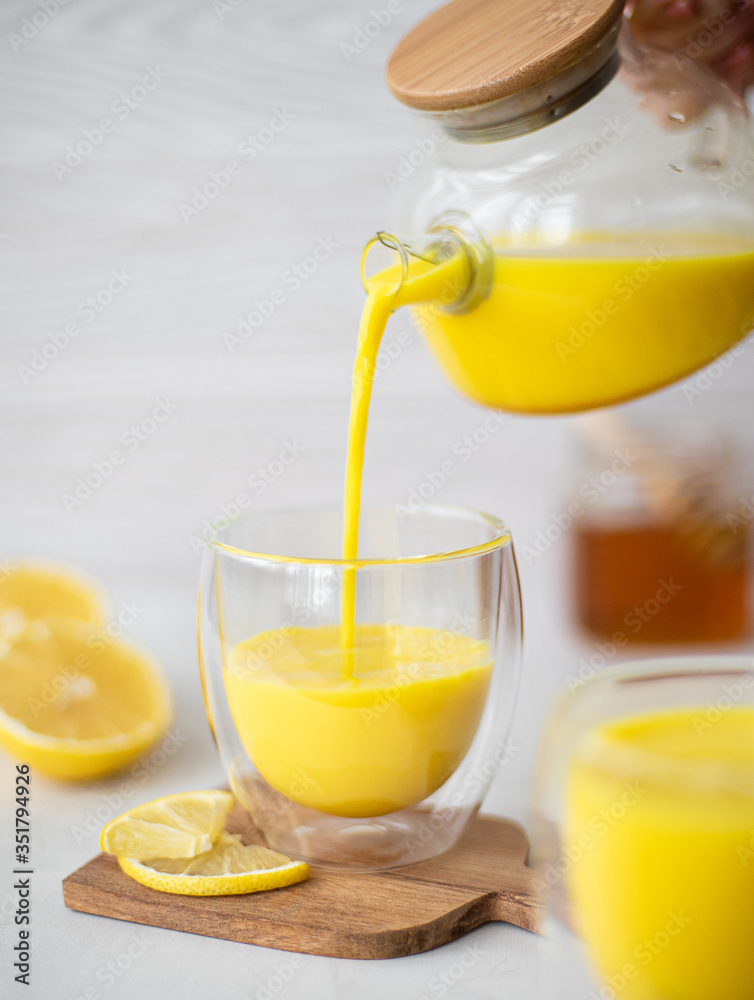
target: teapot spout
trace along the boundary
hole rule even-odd
[[[361,267],[362,282],[367,293],[382,283],[399,284],[394,306],[432,303],[445,312],[467,312],[490,293],[493,271],[493,251],[489,240],[463,213],[447,213],[438,218],[424,235],[406,237],[380,231],[367,243],[362,254]]]

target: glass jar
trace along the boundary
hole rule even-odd
[[[669,417],[662,409],[659,414],[644,412],[643,417],[602,413],[578,421],[580,458],[576,462],[577,485],[573,500],[580,505],[580,516],[574,520],[571,538],[572,601],[577,622],[594,637],[622,647],[629,644],[722,642],[743,638],[748,627],[748,522],[738,516],[741,472],[740,458],[729,437],[713,427]]]
[[[535,769],[531,820],[532,862],[542,876],[549,915],[545,928],[549,938],[540,975],[543,996],[557,1000],[718,1000],[749,1000],[754,979],[754,907],[754,678],[751,656],[661,658],[612,668],[560,696],[544,728]]]
[[[421,23],[397,48],[387,70],[392,91],[421,116],[424,134],[414,150],[424,162],[394,175],[396,233],[438,233],[463,247],[472,266],[468,286],[454,299],[414,305],[414,316],[437,362],[457,389],[481,404],[506,410],[536,413],[577,411],[633,398],[673,382],[704,366],[745,336],[754,324],[754,141],[745,106],[724,84],[684,56],[639,49],[617,5],[585,3],[603,17],[575,61],[558,31],[545,37],[561,10],[547,0],[536,0],[523,22],[515,20],[516,4],[503,0],[477,30],[458,33],[462,8],[452,3]],[[496,45],[513,51],[518,41],[522,49],[546,42],[560,59],[555,71],[517,54],[500,57],[501,71],[494,77]],[[478,47],[482,81],[475,92],[469,57]],[[456,41],[441,51],[440,42],[455,29]],[[468,105],[483,94],[500,96]],[[516,90],[517,73],[529,83]],[[454,89],[454,66],[463,82]],[[412,238],[403,239],[411,261]],[[429,259],[424,247],[415,256]]]

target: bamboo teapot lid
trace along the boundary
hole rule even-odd
[[[453,112],[460,116],[465,110],[500,102],[503,120],[529,114],[537,107],[556,104],[595,74],[611,59],[622,18],[623,0],[454,0],[419,23],[396,47],[387,66],[387,82],[394,95],[405,105],[423,112]],[[479,121],[473,115],[468,125]]]

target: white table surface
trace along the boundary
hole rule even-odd
[[[518,929],[495,924],[429,954],[385,962],[356,962],[290,954],[72,913],[63,906],[60,879],[96,853],[100,820],[162,794],[214,785],[224,779],[202,708],[195,652],[197,558],[190,541],[242,489],[245,479],[294,439],[304,452],[259,499],[260,506],[340,501],[351,366],[362,295],[358,275],[358,254],[367,237],[389,221],[390,194],[384,177],[414,140],[411,116],[391,99],[382,79],[385,60],[398,38],[435,5],[427,0],[402,0],[387,27],[350,61],[342,50],[382,1],[68,0],[38,29],[38,3],[4,0],[0,14],[1,134],[3,311],[1,409],[0,555],[53,557],[78,563],[107,583],[116,604],[135,602],[140,610],[128,634],[155,650],[173,681],[179,749],[156,758],[132,795],[118,799],[119,779],[76,788],[34,777],[33,983],[30,989],[12,982],[8,959],[12,942],[10,822],[14,761],[0,757],[0,996],[56,1000],[90,997],[254,1000],[364,997],[544,998],[541,940]],[[486,415],[448,388],[413,331],[411,344],[376,383],[365,478],[366,499],[400,502]],[[485,808],[525,821],[533,753],[546,704],[592,647],[575,636],[568,621],[565,537],[540,559],[521,562],[527,633],[523,685],[511,742],[519,749],[494,783]],[[488,509],[507,518],[519,543],[529,544],[559,509],[569,482],[571,443],[569,420],[511,419],[442,491],[442,501]],[[322,239],[338,244],[327,260],[245,343],[229,353],[222,334]],[[176,410],[82,505],[67,511],[62,497],[161,401],[170,400]],[[278,112],[292,121],[200,214],[185,222],[179,207]],[[125,268],[127,285],[43,371],[22,377],[36,350],[77,315],[77,306]],[[751,350],[694,405],[741,427],[751,423]],[[53,165],[105,116],[115,126],[69,173]],[[404,314],[392,319],[387,338],[412,329]],[[159,81],[149,93],[138,89],[149,72]]]

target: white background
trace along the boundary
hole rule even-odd
[[[1,19],[2,329],[0,555],[57,557],[80,565],[107,583],[116,604],[135,602],[140,610],[128,634],[155,650],[172,679],[180,744],[129,797],[117,797],[120,780],[73,788],[34,778],[33,986],[15,985],[8,971],[13,932],[8,906],[12,861],[9,822],[0,829],[0,996],[68,1000],[94,986],[103,998],[264,998],[267,994],[298,1000],[321,997],[412,998],[427,996],[539,998],[539,940],[498,924],[429,954],[382,963],[303,957],[295,969],[288,954],[71,913],[63,907],[60,879],[97,852],[99,820],[160,794],[215,785],[224,779],[203,712],[196,665],[195,608],[198,560],[190,540],[240,492],[249,476],[275,459],[288,441],[304,452],[254,503],[269,506],[340,502],[351,370],[360,306],[359,253],[368,236],[390,222],[390,194],[385,176],[413,146],[413,122],[387,92],[382,71],[392,46],[434,3],[403,0],[390,23],[356,56],[341,50],[370,19],[376,3],[228,0],[70,0],[23,45],[13,41],[38,4],[3,0]],[[387,340],[411,330],[411,344],[376,382],[365,474],[365,499],[400,503],[487,415],[452,392],[430,361],[406,314],[392,319]],[[519,544],[529,544],[565,505],[572,484],[570,420],[511,418],[441,491],[440,500],[489,510],[507,519]],[[493,786],[486,808],[525,821],[531,764],[546,704],[594,647],[574,636],[569,619],[565,536],[540,558],[521,561],[527,635],[523,685],[512,741],[518,749]],[[229,352],[222,335],[321,240],[338,244],[328,259],[244,344]],[[752,416],[750,350],[694,404],[694,415],[710,414],[744,430]],[[25,379],[19,369],[77,314],[77,307],[123,268],[129,284],[45,369]],[[207,208],[186,223],[179,207],[232,158],[243,169]],[[126,459],[87,501],[67,511],[63,496],[115,448]],[[116,126],[82,163],[58,178],[53,165],[105,116]],[[252,163],[238,155],[238,145],[267,125],[278,110],[295,117]],[[150,414],[160,399],[178,407],[149,439],[131,452],[121,437]],[[125,118],[118,101],[154,69],[165,79]],[[137,936],[147,948],[111,985],[100,969],[122,957]],[[15,762],[0,759],[0,799],[9,814]],[[690,405],[677,388],[663,394],[680,412]]]

